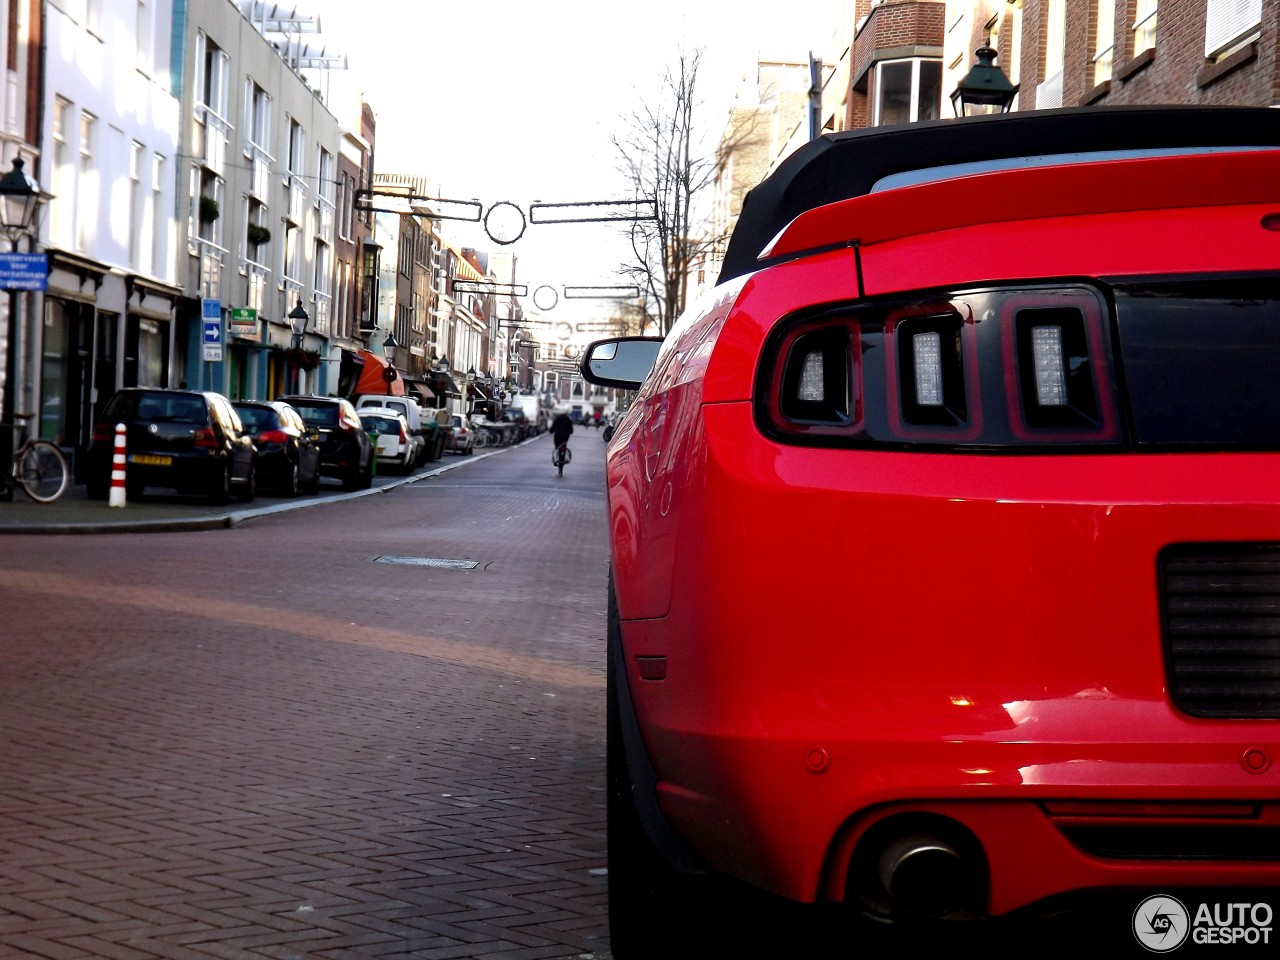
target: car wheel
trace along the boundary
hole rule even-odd
[[[302,492],[310,495],[319,493],[320,481],[320,474],[318,460],[311,477],[305,481],[300,481],[300,485]]]
[[[374,471],[373,458],[371,454],[367,469],[359,473],[357,481],[358,489],[368,489],[373,485]]]
[[[230,497],[231,483],[231,466],[228,462],[215,479],[209,494],[209,501],[215,505],[222,505],[227,503]]]
[[[283,494],[288,497],[296,497],[300,491],[299,472],[299,468],[297,463],[292,463],[284,481],[283,490]]]
[[[245,484],[240,487],[236,492],[236,498],[241,502],[252,502],[256,495],[256,467],[251,464]]]
[[[363,472],[357,464],[347,474],[342,477],[342,489],[346,491],[353,491],[360,488]]]
[[[694,930],[708,931],[716,927],[712,878],[703,875],[680,873],[668,866],[647,836],[632,797],[642,786],[631,780],[624,744],[622,698],[618,673],[624,667],[615,661],[615,649],[620,649],[620,627],[611,578],[609,588],[606,683],[607,797],[607,855],[609,886],[608,908],[611,946],[616,959],[692,956],[711,944],[689,942]]]

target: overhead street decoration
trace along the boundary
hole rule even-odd
[[[506,283],[499,283],[489,280],[454,279],[453,285],[455,292],[490,294],[500,296],[525,297],[528,293],[528,288],[526,284]]]
[[[529,224],[619,222],[656,219],[656,201],[651,199],[619,201],[607,200],[558,203],[532,202],[527,217],[521,206],[506,200],[495,202],[486,209],[479,199],[463,200],[435,197],[418,191],[423,178],[413,178],[413,183],[381,183],[371,189],[359,189],[354,193],[353,206],[358,213],[379,212],[423,216],[430,219],[451,220],[483,224],[486,234],[495,244],[508,245],[521,238]],[[399,201],[399,206],[377,206],[374,197],[380,202]]]
[[[565,299],[633,299],[640,296],[640,288],[635,285],[613,285],[609,286],[564,286],[563,291]]]
[[[529,206],[529,221],[533,224],[547,224],[585,222],[607,222],[649,220],[656,219],[656,202],[652,199],[623,201],[591,201],[571,203],[547,203],[535,202]]]

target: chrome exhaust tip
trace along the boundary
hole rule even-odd
[[[877,861],[878,878],[895,915],[922,918],[940,918],[971,906],[980,882],[979,873],[950,843],[934,835],[917,833],[904,836],[887,844],[881,851]]]

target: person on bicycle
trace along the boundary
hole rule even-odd
[[[551,427],[554,442],[557,448],[567,443],[569,436],[574,432],[574,428],[571,418],[565,413],[561,413],[554,420]]]

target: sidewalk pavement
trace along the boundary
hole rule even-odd
[[[409,476],[379,477],[370,489],[343,493],[333,481],[322,480],[319,494],[287,498],[260,494],[250,503],[231,502],[225,505],[211,505],[203,498],[154,493],[120,508],[111,508],[106,500],[89,500],[84,485],[72,485],[59,500],[51,504],[42,504],[31,501],[20,488],[15,490],[13,502],[0,502],[0,534],[65,534],[162,532],[225,529],[253,518],[352,498],[379,494],[484,458],[506,448],[499,448],[477,456],[439,461]]]

